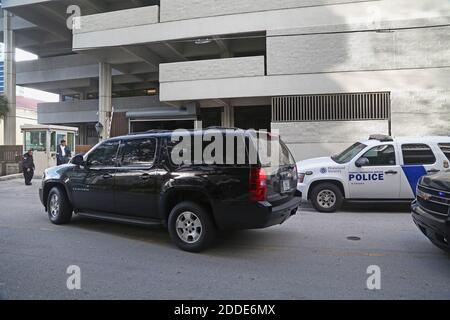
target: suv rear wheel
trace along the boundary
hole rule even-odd
[[[208,211],[203,207],[195,203],[186,201],[179,204],[174,207],[169,215],[168,224],[169,233],[172,240],[180,249],[191,252],[199,252],[207,248],[215,238],[216,230],[215,226]]]
[[[343,201],[343,195],[339,187],[334,184],[330,183],[320,183],[312,189],[310,198],[313,206],[317,211],[322,212],[328,212],[326,213],[334,212],[339,209],[342,205]]]
[[[50,191],[48,195],[47,202],[47,206],[48,216],[51,222],[58,225],[63,224],[70,222],[72,215],[72,208],[65,194],[61,189],[57,187],[53,187]]]

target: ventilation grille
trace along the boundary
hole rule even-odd
[[[388,120],[390,117],[390,92],[384,92],[382,93],[335,94],[325,95],[313,95],[291,96],[276,97],[272,98],[272,122],[304,122],[327,121],[347,121],[370,120]]]

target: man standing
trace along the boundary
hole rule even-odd
[[[67,145],[65,140],[61,140],[61,142],[57,150],[57,163],[58,167],[59,165],[68,163],[69,160],[71,156],[71,151]]]
[[[31,181],[33,177],[35,168],[33,157],[33,150],[29,150],[28,152],[24,154],[22,162],[23,175],[24,175],[26,185],[32,185]]]

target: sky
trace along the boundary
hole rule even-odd
[[[49,102],[59,102],[59,96],[55,94],[42,91],[23,87],[17,86],[17,95],[44,101]],[[20,49],[16,49],[16,61],[20,62],[21,61],[37,60],[39,58],[33,54]],[[0,43],[0,52],[3,53],[3,43]]]

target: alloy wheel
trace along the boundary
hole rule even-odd
[[[51,198],[50,199],[50,204],[49,209],[50,215],[54,218],[55,218],[59,215],[60,209],[59,198],[57,194],[52,194]]]
[[[181,213],[178,217],[176,223],[176,229],[178,237],[183,241],[190,244],[197,242],[200,238],[202,234],[203,229],[202,224],[200,220],[197,215],[192,212],[187,211]]]
[[[336,195],[333,191],[326,189],[325,190],[321,190],[317,196],[317,203],[323,208],[328,209],[332,207],[336,204]]]

